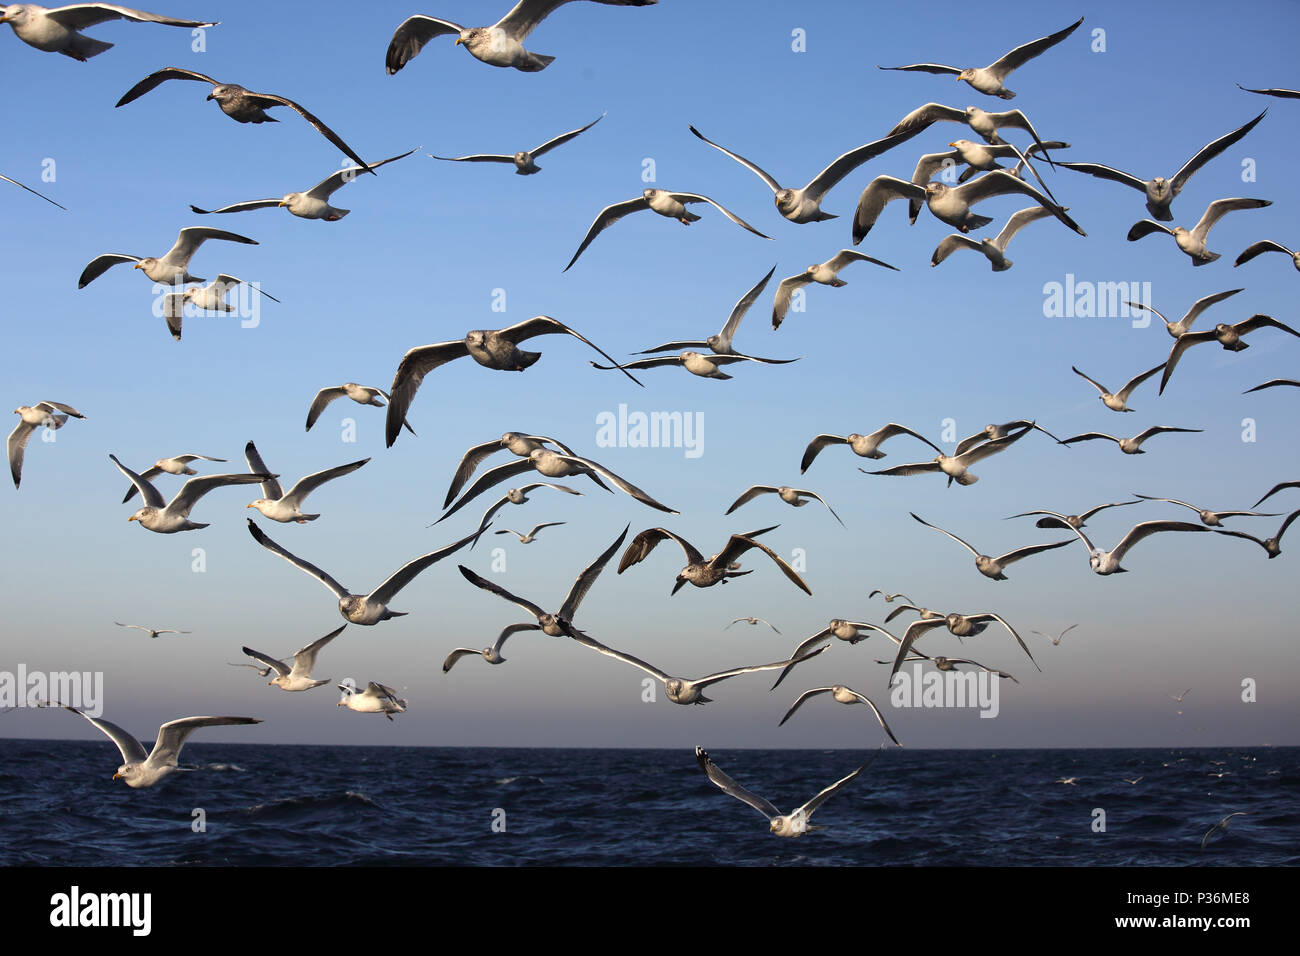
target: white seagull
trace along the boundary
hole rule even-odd
[[[811,491],[784,486],[774,486],[754,485],[741,494],[732,504],[724,514],[729,515],[742,505],[765,493],[775,493],[784,501],[794,507],[801,507],[807,504],[809,499],[816,500],[823,504],[843,527],[843,522],[832,508],[817,494]]]
[[[880,429],[869,434],[852,433],[844,437],[822,433],[816,436],[805,449],[800,466],[800,473],[804,473],[823,449],[831,445],[847,444],[856,456],[877,460],[887,456],[885,452],[879,450],[879,446],[887,440],[901,434],[907,434],[921,441],[942,454],[942,450],[936,445],[913,430],[898,424],[890,423]]]
[[[1032,222],[1053,214],[1049,208],[1042,206],[1033,206],[1018,211],[1011,216],[999,234],[994,238],[985,238],[977,241],[965,235],[952,234],[944,238],[935,249],[931,261],[931,267],[939,266],[954,250],[966,248],[979,252],[989,260],[992,272],[1008,271],[1014,263],[1005,256],[1006,248],[1012,238],[1025,226]],[[1064,212],[1069,207],[1062,207]]]
[[[1200,509],[1189,503],[1181,500],[1142,495],[1135,493],[1138,498],[1148,500],[1161,501],[1178,505],[1189,509],[1197,513],[1202,523],[1209,527],[1221,527],[1223,518],[1240,516],[1273,517],[1280,516],[1275,513],[1260,513],[1252,511],[1212,511],[1205,509]]]
[[[69,406],[58,402],[48,401],[41,401],[32,406],[20,406],[13,411],[20,416],[20,420],[7,439],[7,453],[13,481],[16,489],[20,486],[22,469],[26,447],[35,429],[39,427],[56,430],[62,427],[70,416],[85,420],[85,416]]]
[[[735,619],[723,628],[723,630],[728,629],[735,624],[743,621],[755,627],[759,623],[765,624],[778,634],[782,633],[777,628],[765,619],[757,617],[742,617]]]
[[[320,514],[304,514],[301,509],[306,497],[325,483],[358,470],[371,459],[367,458],[362,460],[324,470],[301,478],[287,493],[275,478],[270,478],[262,482],[263,497],[248,504],[245,508],[256,508],[263,516],[282,523],[296,522],[301,524],[318,519]],[[245,449],[245,456],[251,472],[270,473],[253,442],[249,440]]]
[[[940,453],[931,462],[910,463],[878,471],[868,472],[859,468],[864,473],[876,475],[907,476],[934,473],[942,473],[948,476],[949,486],[954,481],[963,486],[970,486],[980,479],[967,471],[968,467],[985,458],[1002,451],[1031,431],[1034,427],[1030,424],[1017,432],[986,441],[979,441],[970,448],[956,452],[952,457]]]
[[[1164,322],[1167,331],[1170,336],[1176,339],[1189,330],[1196,319],[1200,314],[1211,306],[1232,296],[1244,290],[1239,288],[1209,295],[1197,300],[1181,319],[1176,322],[1172,322],[1163,314],[1149,305],[1130,301],[1127,305],[1140,309],[1152,312]]]
[[[344,692],[343,697],[336,706],[345,707],[355,712],[383,714],[388,720],[393,721],[392,713],[403,713],[407,707],[407,700],[398,698],[393,688],[371,681],[365,691],[358,692],[351,686],[344,684],[338,685],[339,689]]]
[[[188,269],[191,258],[202,244],[210,239],[236,242],[246,244],[259,244],[255,240],[226,231],[205,227],[189,227],[180,229],[176,243],[161,257],[142,257],[126,254],[104,254],[96,257],[86,266],[78,280],[78,289],[83,288],[114,265],[130,262],[156,284],[179,285],[207,280],[190,274]]]
[[[1196,226],[1189,230],[1182,227],[1169,228],[1151,220],[1142,220],[1132,226],[1126,237],[1131,243],[1153,233],[1162,233],[1173,237],[1179,248],[1191,258],[1194,266],[1201,266],[1219,259],[1221,254],[1209,252],[1206,247],[1209,232],[1223,216],[1233,211],[1262,208],[1272,204],[1269,200],[1246,198],[1219,199],[1210,204]]]
[[[164,296],[162,307],[168,330],[176,341],[181,340],[185,305],[189,305],[198,312],[233,312],[242,306],[227,302],[225,297],[241,285],[245,285],[275,302],[281,301],[262,290],[258,284],[246,282],[236,277],[222,273],[210,284],[204,287],[190,287],[179,293],[170,293]]]
[[[1250,346],[1241,339],[1247,334],[1262,328],[1274,328],[1300,338],[1300,332],[1266,314],[1256,314],[1236,324],[1219,323],[1212,329],[1196,332],[1186,332],[1178,337],[1164,366],[1165,371],[1161,381],[1160,392],[1162,392],[1184,352],[1193,345],[1217,341],[1226,351],[1241,352]]]
[[[646,559],[661,540],[670,539],[679,544],[685,553],[688,563],[677,575],[671,592],[674,596],[687,582],[698,588],[706,588],[752,572],[733,570],[732,563],[748,550],[756,548],[769,556],[787,578],[807,594],[813,594],[808,586],[793,568],[771,549],[754,538],[775,529],[778,525],[746,533],[731,535],[723,549],[708,559],[685,539],[663,528],[653,528],[642,531],[631,542],[620,561],[617,574],[621,574],[630,567]]]
[[[443,157],[430,154],[431,158],[443,161],[485,163],[501,163],[514,165],[516,175],[529,175],[540,172],[541,168],[537,166],[535,160],[549,151],[569,141],[589,129],[607,114],[602,113],[600,117],[585,126],[559,135],[531,150],[520,151],[513,154],[475,154],[456,157]]]
[[[504,529],[494,532],[494,534],[513,534],[519,539],[519,543],[524,545],[532,543],[536,538],[539,531],[547,527],[563,525],[567,522],[549,522],[535,525],[529,532],[523,533],[510,529]]]
[[[733,341],[742,320],[763,290],[775,271],[774,267],[740,299],[736,303],[722,329],[717,333],[702,340],[690,340],[672,341],[638,353],[645,355],[678,350],[707,350],[717,355],[742,355],[733,348]],[[780,363],[784,360],[773,360],[755,359],[761,361]],[[752,355],[743,358],[754,359]]]
[[[1076,527],[1071,528],[1089,551],[1090,568],[1099,575],[1107,575],[1127,572],[1120,565],[1121,560],[1138,543],[1153,534],[1163,532],[1206,532],[1210,529],[1202,525],[1179,521],[1161,520],[1143,522],[1133,527],[1112,550],[1108,551],[1095,547],[1083,531]],[[1066,516],[1053,515],[1064,522]],[[1237,534],[1237,532],[1218,532]]]
[[[389,399],[388,393],[379,388],[363,386],[356,383],[347,382],[340,386],[322,388],[313,399],[307,415],[305,431],[309,431],[327,406],[339,398],[346,397],[359,404],[383,408],[387,404],[379,398]],[[415,434],[408,422],[403,419],[402,424],[411,434]]]
[[[1157,434],[1174,432],[1199,433],[1204,429],[1193,429],[1169,426],[1153,426],[1130,438],[1118,438],[1105,433],[1093,432],[1085,433],[1063,440],[1062,443],[1067,445],[1083,441],[1103,439],[1115,442],[1123,453],[1131,455],[1146,454],[1140,447],[1142,443]],[[1043,512],[1056,517],[1065,517],[1052,512]]]
[[[1100,399],[1109,409],[1119,412],[1130,412],[1135,411],[1127,406],[1127,401],[1132,392],[1141,384],[1166,367],[1168,363],[1161,364],[1134,377],[1115,393],[1110,392],[1107,388],[1075,367],[1071,367],[1074,372],[1094,386],[1098,390]]]
[[[1289,527],[1300,515],[1300,509],[1289,514],[1285,519],[1276,535],[1265,539],[1261,539],[1243,532],[1231,531],[1224,529],[1215,529],[1217,533],[1246,539],[1253,541],[1264,549],[1270,559],[1277,557],[1281,552],[1280,543],[1281,539]]]
[[[115,19],[172,26],[195,30],[215,26],[220,23],[177,19],[113,4],[95,2],[75,4],[53,8],[24,3],[0,5],[0,23],[8,23],[20,40],[39,50],[59,53],[82,62],[111,48],[113,44],[83,35],[78,31]]]
[[[243,653],[264,664],[275,671],[277,676],[268,682],[268,686],[276,686],[285,691],[294,692],[305,691],[329,683],[329,679],[314,680],[311,674],[317,655],[322,648],[340,634],[348,626],[344,624],[335,630],[298,650],[293,656],[292,667],[266,654],[247,647],[242,647]]]
[[[878,707],[866,696],[844,685],[839,684],[806,690],[788,710],[778,726],[784,725],[806,700],[824,693],[830,693],[835,701],[848,705],[859,703],[866,704],[874,714],[881,727],[896,745],[902,746],[888,725]]]
[[[119,622],[113,622],[118,626],[133,629],[137,629],[148,633],[151,639],[155,639],[161,634],[171,633],[182,634],[189,634],[193,632],[187,630],[167,629],[155,629],[139,625],[132,625]]]
[[[982,554],[961,538],[922,519],[914,513],[909,513],[916,521],[941,533],[962,545],[975,556],[975,567],[985,576],[996,581],[1009,580],[1003,572],[1006,567],[1015,562],[1032,555],[1064,546],[1070,543],[1069,539],[1051,544],[1030,546],[1017,549],[997,557]]]
[[[842,287],[848,283],[838,277],[838,272],[855,261],[865,261],[895,271],[899,271],[896,267],[867,255],[852,250],[844,249],[826,262],[809,266],[800,274],[783,279],[779,285],[774,300],[772,319],[772,328],[776,329],[780,327],[790,308],[795,290],[814,282],[836,288]]]
[[[206,528],[209,523],[194,523],[189,518],[190,512],[200,498],[216,488],[231,485],[260,483],[278,476],[263,473],[206,475],[189,478],[169,504],[151,482],[124,466],[113,454],[110,458],[117,468],[130,479],[141,495],[144,505],[129,517],[128,521],[138,521],[142,527],[157,533],[169,534]]]

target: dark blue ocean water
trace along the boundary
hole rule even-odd
[[[829,828],[792,841],[770,836],[763,815],[712,786],[689,751],[425,748],[188,744],[183,757],[201,771],[175,775],[154,789],[136,791],[110,779],[120,760],[111,743],[3,740],[0,744],[0,864],[115,866],[565,865],[657,865],[1274,866],[1300,863],[1300,748],[1133,750],[883,751],[866,773],[820,807],[812,822]],[[871,757],[867,751],[716,750],[710,754],[736,780],[788,812]],[[1223,815],[1249,810],[1204,851],[1200,839]],[[1105,810],[1106,832],[1093,832],[1094,809]],[[198,808],[207,829],[194,831]],[[1054,782],[1073,775],[1075,786]]]

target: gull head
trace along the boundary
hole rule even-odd
[[[223,84],[219,84],[214,86],[211,92],[205,99],[205,101],[216,100],[220,103],[242,88],[231,85]]]
[[[650,202],[663,193],[663,190],[655,188],[648,188],[643,191],[643,198]]]
[[[137,521],[143,521],[157,512],[158,509],[151,507],[143,507],[138,510],[128,518],[128,522]]]
[[[506,495],[507,499],[512,503],[517,504],[522,504],[527,500],[524,492],[520,489],[510,489]]]
[[[478,347],[483,345],[486,339],[488,332],[485,330],[471,330],[465,337],[465,343],[469,346],[474,347]]]
[[[520,151],[515,153],[513,158],[516,165],[529,165],[531,161],[531,155],[526,151]]]
[[[500,446],[505,446],[517,440],[524,438],[520,433],[512,432],[505,432],[502,436],[499,442]]]
[[[8,23],[15,24],[15,30],[28,19],[31,12],[29,5],[23,4],[12,4],[5,7],[0,5],[0,23]]]
[[[260,498],[245,506],[247,508],[255,508],[265,515],[264,507],[273,504],[270,500],[264,498]]]
[[[282,207],[288,207],[292,208],[304,195],[299,192],[294,192],[285,195],[278,204],[277,208]]]
[[[715,352],[722,343],[721,335],[715,334],[710,336],[706,340],[706,342]]]
[[[675,678],[670,678],[665,684],[665,688],[670,699],[676,699],[683,690],[683,680]]]
[[[775,205],[779,208],[783,208],[793,205],[797,199],[796,191],[789,188],[781,188],[775,194],[774,199]]]
[[[955,80],[959,82],[964,80],[969,81],[973,79],[975,72],[974,68],[968,68],[963,70],[955,76]]]
[[[950,188],[941,183],[931,182],[926,184],[925,191],[927,199],[940,195],[947,191]]]

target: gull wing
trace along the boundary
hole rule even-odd
[[[1016,69],[1064,40],[1082,24],[1084,18],[1080,17],[1076,22],[1065,28],[1047,36],[1026,43],[1012,50],[987,67],[987,71],[995,76],[1000,81]]]
[[[304,477],[297,482],[283,497],[286,501],[300,507],[302,503],[310,493],[323,484],[339,477],[349,474],[365,465],[371,458],[365,459],[323,470]]]
[[[724,513],[726,516],[730,514],[739,507],[764,493],[775,493],[778,489],[774,486],[770,486],[754,485],[741,494]]]
[[[705,202],[713,206],[735,223],[761,238],[771,240],[771,237],[764,234],[714,200],[704,195],[684,192],[669,192],[670,197],[681,203],[686,204]]]
[[[276,477],[265,474],[220,474],[218,475],[200,475],[188,479],[166,507],[169,512],[183,517],[187,516],[199,499],[209,492],[219,487],[242,484],[260,484],[270,477]]]
[[[935,122],[947,121],[967,124],[967,117],[965,111],[932,102],[923,105],[905,116],[887,135],[892,136],[907,131],[920,132]]]
[[[954,251],[960,248],[967,248],[979,252],[984,251],[981,243],[964,235],[956,234],[950,234],[941,241],[932,254],[931,265],[933,267],[938,265],[943,261]]]
[[[1300,481],[1288,481],[1279,483],[1275,486],[1255,503],[1252,507],[1257,507],[1270,497],[1280,491],[1290,488],[1295,488],[1300,487]]]
[[[795,290],[811,283],[811,279],[804,273],[784,279],[779,283],[775,296],[772,317],[772,329],[778,329],[788,312],[791,304],[793,294]]]
[[[833,689],[830,687],[822,687],[808,690],[801,694],[789,709],[778,725],[781,726],[792,716],[807,699],[824,693],[828,693]]]
[[[1149,219],[1144,219],[1134,224],[1126,235],[1127,241],[1136,241],[1154,233],[1161,233],[1173,236],[1172,230]]]
[[[397,156],[369,164],[368,170],[364,170],[359,166],[348,167],[335,172],[307,191],[306,195],[317,199],[326,200],[337,190],[353,180],[358,173],[365,171],[372,171],[391,162],[407,157],[417,150],[413,149]]]
[[[828,626],[800,643],[790,656],[790,662],[782,671],[770,689],[775,690],[783,681],[796,664],[812,655],[808,653],[811,648],[825,640],[831,635],[831,628]],[[793,713],[793,707],[789,713]]]
[[[212,210],[205,210],[191,204],[190,209],[197,214],[205,215],[210,214],[225,214],[267,208],[274,208],[280,205],[281,199],[270,198],[259,200],[241,202]]]
[[[582,127],[559,135],[532,150],[531,155],[535,158],[545,154],[552,149],[569,141],[598,123],[607,114],[603,112],[597,119]],[[507,157],[507,161],[512,161],[514,157]]]
[[[1086,236],[1085,232],[1055,203],[1024,181],[1003,170],[994,170],[978,177],[961,186],[956,187],[959,197],[969,205],[973,205],[988,198],[1011,193],[1021,193],[1033,199],[1048,210],[1058,219],[1078,234]]]
[[[463,565],[458,565],[458,569],[469,582],[479,588],[490,592],[520,607],[535,617],[540,619],[546,612],[539,606],[478,575]]]
[[[867,472],[859,467],[859,470],[872,475],[905,476],[911,476],[942,471],[940,464],[934,461],[929,462],[913,463],[895,466],[883,470]]]
[[[504,31],[516,41],[522,43],[543,19],[556,9],[571,0],[521,0],[501,19],[494,26]],[[659,0],[595,0],[606,5],[635,6],[652,5]]]
[[[557,319],[543,315],[539,315],[500,330],[499,334],[517,343],[536,336],[548,334],[565,334],[573,336],[596,351],[611,362],[618,364],[616,360],[578,332]],[[620,366],[627,377],[637,384],[642,385],[638,380]]]
[[[341,387],[328,387],[320,390],[312,401],[306,420],[306,429],[308,432],[324,410],[330,403],[346,394],[345,390]]]
[[[139,763],[148,759],[148,755],[140,741],[119,726],[109,721],[89,716],[82,711],[72,706],[63,705],[64,708],[83,717],[112,740],[119,750],[124,763]]]
[[[154,767],[174,765],[184,744],[193,731],[202,727],[213,726],[255,724],[262,723],[260,719],[248,717],[226,716],[195,716],[170,721],[160,726],[155,744],[146,763]]]
[[[114,107],[120,107],[135,100],[154,89],[165,81],[176,79],[191,80],[205,82],[215,86],[220,85],[218,81],[209,76],[197,72],[173,67],[157,71],[147,76],[136,84],[120,98]]]
[[[1268,315],[1257,314],[1234,325],[1234,329],[1240,336],[1262,328],[1275,328],[1300,338],[1300,332]],[[60,406],[64,411],[66,407]]]
[[[863,145],[841,155],[824,169],[805,187],[804,191],[808,198],[818,201],[831,189],[858,166],[908,140],[922,131],[922,128],[891,131],[886,137]]]
[[[284,97],[274,94],[250,92],[250,96],[270,106],[283,105],[295,111],[305,119],[332,144],[367,172],[374,173],[374,171],[340,136],[327,126],[316,116],[296,102]]]
[[[665,682],[672,679],[669,675],[655,667],[631,655],[613,649],[579,632],[574,635],[574,640],[578,643],[602,654],[632,665],[653,676],[660,681]]]
[[[559,617],[571,623],[580,604],[613,555],[623,543],[630,528],[629,524],[615,541],[586,568],[581,573],[575,581],[558,612]]]
[[[1273,240],[1263,240],[1252,244],[1240,254],[1234,263],[1234,267],[1239,266],[1265,252],[1272,251],[1280,252],[1289,256],[1294,256],[1293,251]]]
[[[1123,402],[1127,402],[1128,398],[1131,394],[1138,386],[1164,368],[1168,372],[1167,363],[1161,363],[1161,364],[1136,376],[1123,386],[1117,394],[1117,397]]]
[[[802,475],[822,450],[830,445],[837,444],[848,444],[848,438],[826,434],[818,434],[807,446],[801,459],[800,470]]]
[[[1095,177],[1120,183],[1145,193],[1147,185],[1145,181],[1135,176],[1101,164],[1073,162],[1062,162],[1055,165],[1060,167],[1088,174]]]
[[[493,454],[506,448],[499,440],[492,440],[469,448],[462,458],[455,472],[444,501],[443,508],[449,506],[454,499],[456,494],[474,473],[481,462]]]
[[[268,550],[278,555],[296,567],[314,577],[322,583],[338,598],[343,598],[349,596],[349,592],[330,575],[314,565],[292,554],[265,535],[252,519],[247,519],[247,524],[251,535],[258,543]]]
[[[877,177],[866,187],[861,195],[855,212],[852,235],[854,245],[858,244],[870,231],[884,207],[891,201],[901,198],[924,201],[926,197],[925,189],[907,181],[890,176],[883,175]]]
[[[688,564],[695,564],[704,562],[704,557],[696,548],[683,538],[663,528],[651,528],[643,531],[634,537],[620,561],[617,573],[621,574],[630,567],[646,559],[661,540],[672,539],[681,546],[686,556]]]
[[[1014,235],[1028,224],[1039,219],[1053,214],[1051,209],[1046,206],[1040,205],[1020,210],[1012,215],[994,241],[997,246],[1004,251]]]
[[[694,754],[700,767],[715,785],[728,794],[751,806],[770,820],[781,816],[781,811],[769,801],[755,794],[736,783],[733,779],[714,764],[708,753],[697,746]]]
[[[139,22],[146,22],[188,28],[204,28],[218,25],[218,23],[177,19],[127,7],[103,3],[88,3],[63,6],[42,11],[46,17],[70,29],[79,30],[118,18]]]
[[[276,672],[277,676],[284,677],[289,676],[296,667],[296,665],[292,668],[281,661],[265,653],[244,646],[240,647],[243,653],[266,665]],[[306,673],[311,673],[309,666]]]
[[[84,269],[78,280],[78,289],[83,288],[110,268],[115,265],[129,262],[134,263],[141,261],[141,257],[125,254],[103,254],[93,259]]]
[[[180,230],[176,243],[163,258],[176,257],[187,263],[202,244],[209,239],[232,241],[247,244],[259,244],[256,240],[226,231],[208,227],[187,227]]]
[[[776,265],[736,303],[725,324],[719,334],[719,347],[723,352],[730,349],[734,337],[744,316],[762,292],[774,273]],[[699,343],[699,347],[708,347],[706,343]]]
[[[711,564],[725,567],[751,548],[758,548],[768,555],[777,565],[785,576],[807,594],[812,595],[810,588],[790,565],[768,546],[758,541],[754,540],[752,536],[763,532],[751,532],[747,535],[733,534],[722,551],[712,559]]]
[[[1014,637],[1041,673],[1041,667],[1038,666],[1026,644],[1012,626],[1000,616],[992,612],[983,612],[978,614],[968,616],[970,620],[978,622],[989,620],[997,621]],[[1062,545],[1072,543],[1071,539],[1062,543]]]
[[[872,764],[874,758],[861,766],[854,771],[823,790],[793,813],[803,812],[806,819],[810,817],[820,805],[849,783]]]
[[[650,209],[649,202],[643,196],[629,200],[609,205],[599,212],[569,263],[562,271],[567,272],[596,237],[604,230],[625,216],[635,212]]]
[[[892,685],[893,678],[917,639],[923,634],[938,627],[946,627],[946,618],[933,618],[931,619],[920,619],[911,623],[906,630],[902,639],[899,643],[899,648],[890,673],[890,682]]]
[[[165,508],[166,504],[160,492],[147,480],[124,466],[114,455],[110,454],[109,457],[122,473],[128,477],[141,495],[143,502],[146,506],[158,508]],[[17,466],[21,468],[21,455]],[[14,436],[10,435],[11,444]]]
[[[468,355],[468,349],[463,339],[416,347],[408,351],[400,362],[389,391],[389,403],[386,411],[385,430],[386,446],[391,447],[399,435],[404,421],[415,396],[425,376],[442,365]]]
[[[245,456],[250,472],[262,474],[270,474],[269,470],[252,441],[248,441],[245,448]],[[261,483],[263,497],[273,501],[279,500],[284,497],[283,488],[276,478],[270,477]]]
[[[1061,443],[1067,445],[1083,441],[1102,439],[1109,440],[1117,443],[1120,441],[1116,437],[1108,434],[1096,432],[1088,432],[1063,440]],[[1050,515],[1061,517],[1055,513],[1049,512],[1041,512]]]
[[[679,512],[660,503],[638,487],[623,479],[595,461],[571,455],[560,455],[565,462],[577,462],[598,473],[608,479],[620,489],[645,504],[655,509],[671,514],[679,514]]]
[[[782,187],[773,177],[756,164],[708,139],[693,126],[688,126],[690,132],[702,141],[727,155],[759,176],[774,193],[779,192]]]
[[[1259,199],[1243,198],[1230,198],[1217,200],[1210,203],[1202,217],[1195,227],[1191,231],[1193,236],[1203,243],[1207,239],[1208,234],[1213,227],[1223,216],[1232,211],[1260,208],[1271,205],[1271,201]]]
[[[942,533],[960,544],[977,557],[981,554],[967,542],[954,534],[927,522],[914,513],[909,512],[913,518],[924,525]]]
[[[7,441],[7,452],[15,488],[19,487],[21,479],[21,472],[25,455],[25,450],[32,433],[38,427],[20,419],[16,427],[9,435]]]
[[[488,488],[508,478],[526,473],[534,468],[530,458],[519,458],[514,461],[498,466],[483,473],[440,518],[439,522],[449,517]],[[485,522],[480,528],[480,531],[487,526]]]
[[[1032,424],[1013,435],[1008,435],[984,442],[956,456],[964,467],[1004,450],[1034,429]]]
[[[938,75],[958,75],[962,72],[961,68],[942,64],[928,63],[918,63],[897,67],[884,67],[877,65],[878,69],[890,71],[902,71],[921,72]]]
[[[743,666],[716,673],[690,682],[700,688],[742,674],[789,667],[810,659],[826,651],[831,645],[827,644],[799,658],[788,659],[766,664]]]
[[[866,261],[894,271],[900,271],[895,267],[878,259],[853,250],[843,249],[824,264],[837,273],[851,263],[858,261]]]
[[[477,538],[481,532],[477,531],[443,548],[418,557],[407,563],[367,595],[368,599],[385,605],[419,574],[433,564],[458,550]]]
[[[0,175],[0,180],[3,180],[21,188],[67,211],[65,207],[39,192],[21,183],[6,176]]]
[[[1142,522],[1130,530],[1111,552],[1112,556],[1116,562],[1120,562],[1128,551],[1145,538],[1153,534],[1166,531],[1208,532],[1210,529],[1200,524],[1195,524],[1187,522],[1164,520]]]
[[[1212,330],[1197,332],[1186,332],[1179,336],[1173,345],[1168,359],[1163,366],[1164,370],[1158,393],[1162,394],[1167,383],[1184,352],[1194,345],[1216,341],[1216,333]]]
[[[1176,197],[1185,185],[1188,179],[1206,163],[1239,141],[1259,123],[1267,112],[1265,108],[1257,117],[1235,130],[1206,145],[1187,161],[1170,180],[1172,195]]]
[[[419,54],[425,44],[438,35],[459,34],[464,27],[450,21],[422,15],[417,15],[408,18],[399,25],[392,38],[386,53],[386,72],[390,75],[396,74],[412,59]]]

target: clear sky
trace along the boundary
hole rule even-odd
[[[220,20],[197,53],[188,30],[112,21],[88,31],[116,46],[85,64],[30,48],[0,27],[7,125],[0,170],[67,205],[65,213],[17,189],[0,189],[6,340],[0,363],[6,409],[53,398],[87,414],[28,450],[21,490],[0,494],[6,604],[0,670],[103,672],[105,716],[148,738],[159,722],[188,714],[250,714],[266,722],[204,737],[262,743],[725,747],[858,747],[880,736],[867,712],[815,701],[778,731],[777,721],[802,689],[841,681],[886,704],[885,640],[836,645],[769,694],[770,674],[717,684],[706,708],[642,702],[642,673],[566,641],[527,633],[507,643],[503,667],[468,658],[444,677],[439,665],[453,646],[486,646],[523,612],[461,579],[458,562],[553,610],[579,571],[620,533],[664,524],[711,555],[731,533],[779,524],[764,540],[787,558],[803,549],[810,598],[755,552],[743,559],[752,574],[722,587],[668,594],[683,557],[670,541],[620,577],[611,564],[583,604],[577,623],[597,638],[684,677],[783,658],[833,616],[880,623],[889,609],[870,590],[903,591],[930,608],[1001,613],[1030,641],[1043,673],[996,627],[962,645],[940,630],[920,647],[1013,672],[994,721],[963,709],[886,711],[905,746],[1046,747],[1300,743],[1294,553],[1270,562],[1255,544],[1211,534],[1156,536],[1127,556],[1128,575],[1095,577],[1079,543],[1015,564],[1004,583],[983,578],[960,546],[911,520],[910,510],[994,553],[1066,537],[1005,516],[1039,507],[1074,513],[1139,492],[1239,510],[1298,472],[1295,390],[1242,391],[1298,371],[1300,340],[1266,329],[1240,354],[1202,345],[1186,354],[1163,397],[1144,384],[1126,416],[1105,409],[1071,364],[1114,388],[1169,354],[1160,320],[1045,315],[1048,283],[1121,282],[1174,319],[1211,292],[1246,289],[1200,318],[1198,328],[1263,312],[1294,325],[1298,275],[1282,255],[1231,264],[1256,239],[1298,245],[1297,102],[1244,93],[1234,85],[1295,87],[1295,3],[929,4],[888,9],[855,2],[663,2],[640,10],[574,3],[549,16],[525,45],[557,59],[541,74],[491,68],[439,37],[395,77],[381,63],[394,28],[416,11],[482,25],[506,12],[505,1],[419,8],[392,2],[291,5],[218,0],[155,0],[159,13]],[[1228,215],[1209,236],[1220,261],[1196,269],[1167,236],[1126,243],[1127,228],[1148,215],[1139,192],[1065,170],[1039,169],[1088,238],[1045,219],[1012,241],[1008,273],[965,251],[932,270],[931,251],[952,230],[926,212],[909,228],[902,202],[890,205],[860,248],[901,271],[852,264],[840,290],[817,285],[777,332],[768,321],[777,281],[848,246],[856,197],[876,174],[910,177],[917,158],[971,132],[943,123],[850,174],[823,203],[839,219],[800,226],[781,219],[760,179],[689,134],[688,124],[799,187],[840,153],[880,137],[911,108],[928,102],[1024,110],[1043,137],[1072,143],[1057,158],[1106,163],[1142,176],[1171,175],[1197,150],[1269,108],[1257,129],[1195,175],[1173,205],[1176,224],[1192,227],[1212,199],[1266,197],[1272,207]],[[526,547],[504,534],[432,567],[391,603],[409,616],[368,628],[352,625],[319,657],[317,676],[402,687],[411,707],[394,723],[337,709],[334,689],[284,694],[241,667],[240,645],[287,654],[341,623],[326,589],[251,541],[243,521],[256,489],[218,489],[194,509],[205,530],[162,537],[130,524],[110,452],[139,471],[160,457],[192,452],[228,459],[237,471],[250,438],[284,480],[371,455],[367,467],[314,493],[311,525],[258,523],[274,539],[364,593],[406,561],[466,534],[511,481],[429,530],[463,450],[509,429],[557,437],[683,513],[669,517],[573,478],[581,498],[545,492],[499,515],[494,530],[564,520]],[[383,412],[340,401],[306,434],[302,422],[316,390],[350,380],[387,389],[405,350],[547,313],[616,355],[717,331],[737,299],[776,263],[776,276],[739,330],[738,349],[799,363],[735,368],[732,382],[707,381],[673,368],[644,371],[644,388],[587,364],[596,354],[568,336],[532,340],[544,358],[522,375],[455,361],[427,377],[409,415],[417,434],[383,448]],[[307,189],[340,165],[336,149],[289,110],[267,126],[234,124],[196,83],[170,82],[119,110],[112,104],[142,76],[172,65],[301,101],[370,160],[421,150],[334,194],[353,213],[337,224],[300,220],[279,209],[203,218],[189,211]],[[936,441],[1024,417],[1063,437],[1094,429],[1129,436],[1158,423],[1206,430],[1154,438],[1138,458],[1100,441],[1063,448],[1036,434],[975,467],[977,486],[946,488],[942,477],[871,477],[858,471],[933,457],[907,436],[891,440],[879,465],[833,446],[801,477],[798,460],[811,437],[907,424]],[[100,252],[162,255],[184,225],[232,229],[260,244],[208,243],[191,271],[257,281],[282,303],[263,302],[256,328],[229,317],[187,318],[183,342],[171,341],[144,276],[120,266],[78,291],[76,276]],[[759,240],[704,206],[691,228],[645,212],[620,221],[561,273],[598,210],[641,193],[648,165],[658,187],[707,193],[775,239]],[[981,66],[1084,15],[1085,23],[1065,42],[1011,75],[1009,104],[945,77],[874,69],[924,60]],[[597,417],[620,407],[703,416],[703,449],[598,447]],[[608,112],[601,124],[539,160],[540,175],[427,157],[527,149]],[[4,737],[94,737],[70,715],[19,709],[0,718]],[[822,494],[848,528],[815,503],[796,511],[769,495],[724,518],[725,508],[751,483],[794,484]],[[1196,516],[1155,502],[1101,513],[1087,530],[1109,548],[1138,520]],[[977,208],[1000,224],[1025,201],[1001,196]],[[1230,527],[1272,536],[1282,518],[1241,518]],[[783,632],[723,626],[741,614],[767,617]],[[113,621],[193,630],[152,640]],[[1029,632],[1079,625],[1056,647]],[[1300,492],[1287,491],[1264,511],[1300,508]],[[1257,703],[1241,702],[1243,679],[1257,681]]]

